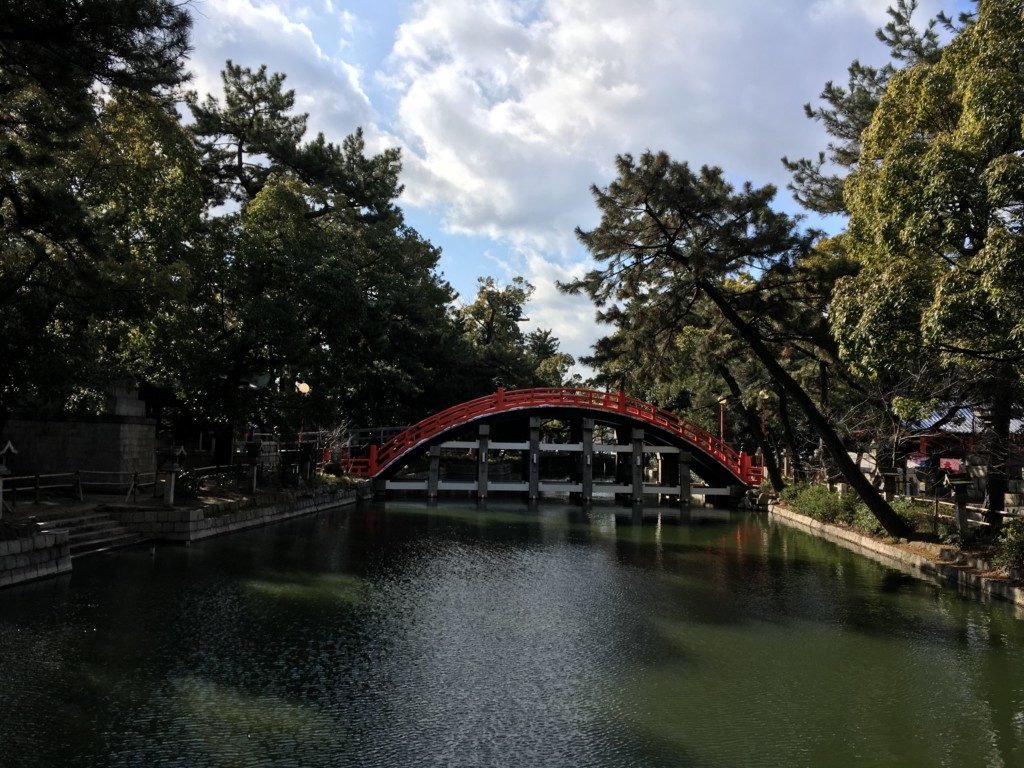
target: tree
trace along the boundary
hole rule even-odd
[[[35,0],[13,0],[0,7],[0,208],[0,331],[5,372],[0,383],[0,425],[12,400],[46,398],[53,394],[52,374],[64,385],[82,346],[97,301],[108,299],[106,278],[119,275],[117,259],[110,259],[102,221],[89,206],[85,188],[94,186],[90,168],[81,162],[91,151],[85,146],[101,109],[94,88],[165,98],[184,77],[182,58],[188,47],[189,15],[172,0],[84,0],[72,4]],[[37,356],[40,345],[53,354]],[[54,361],[52,371],[43,361]]]
[[[468,343],[472,357],[468,364],[471,396],[477,396],[493,390],[497,386],[516,388],[542,386],[555,387],[567,384],[569,371],[575,362],[572,356],[559,352],[560,342],[549,329],[538,329],[527,334],[520,326],[529,320],[525,315],[525,308],[535,288],[520,276],[516,276],[506,285],[500,285],[494,277],[478,277],[478,290],[473,302],[460,309],[459,315],[463,328],[464,340]]]
[[[809,252],[817,233],[798,231],[795,221],[769,207],[775,191],[771,186],[755,189],[748,183],[737,193],[723,178],[720,169],[704,167],[695,175],[686,164],[672,162],[665,153],[645,153],[637,160],[628,155],[617,157],[618,177],[605,188],[592,188],[602,218],[595,230],[576,232],[601,267],[566,286],[569,291],[584,291],[600,306],[628,301],[654,308],[668,302],[673,311],[705,298],[785,394],[798,405],[823,442],[835,464],[887,531],[894,535],[906,535],[908,529],[849,458],[843,440],[806,391],[779,361],[769,341],[771,332],[761,308],[761,274],[785,276],[799,257]],[[673,313],[660,313],[666,325],[676,322]]]
[[[1024,110],[1024,17],[1017,2],[991,0],[979,4],[977,14],[938,55],[893,75],[863,137],[860,163],[846,184],[846,201],[852,217],[841,244],[861,266],[860,272],[837,286],[835,327],[847,355],[872,368],[896,367],[909,346],[919,345],[931,351],[944,367],[973,382],[962,394],[985,409],[989,432],[989,521],[996,525],[1004,502],[1011,408],[1024,391],[1021,377],[1024,358],[1024,140],[1020,117]]]
[[[206,419],[227,425],[248,417],[289,430],[304,420],[331,423],[344,418],[361,423],[401,423],[419,417],[426,404],[450,398],[451,377],[442,373],[459,353],[457,329],[448,308],[455,294],[435,271],[440,252],[407,226],[398,207],[400,158],[397,148],[369,156],[360,130],[335,145],[320,135],[305,141],[306,115],[294,113],[295,92],[285,89],[285,76],[228,63],[223,73],[224,100],[190,94],[186,100],[195,121],[189,126],[201,155],[208,219],[205,277],[187,301],[201,312],[169,318],[168,335],[181,341],[166,369],[184,401]],[[310,385],[309,395],[295,394],[298,381]]]
[[[808,118],[821,123],[832,140],[814,159],[803,158],[794,160],[784,157],[781,161],[794,177],[789,187],[798,203],[819,214],[845,214],[847,210],[843,194],[845,175],[858,167],[861,155],[861,136],[869,124],[889,81],[897,71],[897,65],[911,66],[917,63],[935,60],[940,49],[939,37],[936,28],[940,21],[951,27],[951,21],[943,16],[930,20],[923,31],[914,26],[913,17],[918,5],[917,0],[897,0],[896,6],[888,8],[889,22],[875,34],[888,48],[893,61],[879,68],[868,66],[855,59],[848,68],[848,83],[845,88],[829,80],[819,96],[824,105],[816,108],[808,104],[803,107]]]

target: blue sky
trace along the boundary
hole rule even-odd
[[[361,125],[372,147],[402,146],[406,191],[401,201],[409,222],[444,251],[441,269],[464,298],[471,300],[477,275],[524,276],[537,287],[529,312],[531,326],[552,327],[566,350],[579,356],[600,334],[586,300],[559,295],[553,282],[585,270],[588,260],[573,238],[573,228],[597,222],[588,187],[609,182],[616,153],[663,149],[692,165],[717,164],[734,180],[779,186],[778,207],[796,213],[779,157],[810,156],[825,145],[820,128],[804,118],[802,104],[815,99],[826,80],[845,81],[845,69],[853,58],[881,64],[885,51],[872,32],[885,21],[885,0],[280,0],[195,0],[192,65],[196,90],[219,94],[219,72],[226,59],[285,73],[312,128],[337,141]],[[953,5],[939,0],[921,0],[921,20]]]

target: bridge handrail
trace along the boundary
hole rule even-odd
[[[517,390],[503,390],[456,405],[422,420],[396,435],[377,449],[366,459],[349,459],[347,464],[372,476],[422,442],[450,428],[491,413],[500,413],[538,405],[551,406],[589,407],[607,411],[619,412],[663,429],[706,451],[746,482],[755,482],[760,479],[760,467],[752,467],[748,457],[704,429],[673,414],[620,392],[606,392],[581,388],[532,388]]]

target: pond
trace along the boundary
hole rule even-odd
[[[977,604],[754,514],[693,510],[681,520],[635,526],[616,520],[611,506],[585,514],[567,506],[438,506],[395,503],[331,512],[183,547],[144,547],[76,560],[74,575],[0,592],[0,765],[7,766],[862,766],[1024,766],[1024,625],[1007,606]]]

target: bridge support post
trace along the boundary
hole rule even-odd
[[[478,501],[482,502],[486,501],[488,488],[488,449],[489,443],[490,425],[486,424],[479,424],[478,449],[478,468],[477,497]]]
[[[528,457],[529,471],[529,503],[536,503],[539,499],[540,469],[540,431],[541,421],[540,417],[530,417],[529,424],[529,453]]]
[[[616,452],[613,456],[615,475],[615,483],[619,485],[625,485],[631,482],[632,473],[630,468],[632,463],[631,455],[623,453]],[[616,445],[622,446],[628,444],[630,439],[630,432],[628,428],[624,427],[615,427]],[[629,495],[624,493],[616,493],[615,498],[618,503],[625,504],[629,504]]]
[[[427,484],[427,493],[428,501],[436,502],[438,497],[439,480],[440,470],[440,460],[441,450],[440,446],[431,446],[429,450],[429,464]]]
[[[644,459],[643,449],[644,445],[644,429],[634,428],[632,432],[632,449],[631,456],[632,478],[632,489],[631,500],[634,507],[641,507],[643,503]]]
[[[582,485],[582,478],[584,459],[582,452],[570,454],[569,482]],[[581,444],[583,440],[583,418],[574,416],[569,423],[569,444]],[[569,492],[570,503],[582,504],[584,500],[581,492]]]
[[[689,508],[691,504],[692,493],[691,484],[690,466],[691,454],[688,452],[679,452],[678,459],[679,483],[680,487],[679,504],[681,508]]]
[[[677,453],[657,453],[658,463],[658,484],[664,486],[672,486],[677,485],[679,474],[678,470],[679,462],[679,458]],[[659,494],[659,504],[667,503],[671,504],[675,494],[667,493],[669,494]]]
[[[582,470],[581,477],[582,488],[581,501],[587,507],[592,503],[593,495],[593,435],[594,419],[583,418],[582,423]]]

